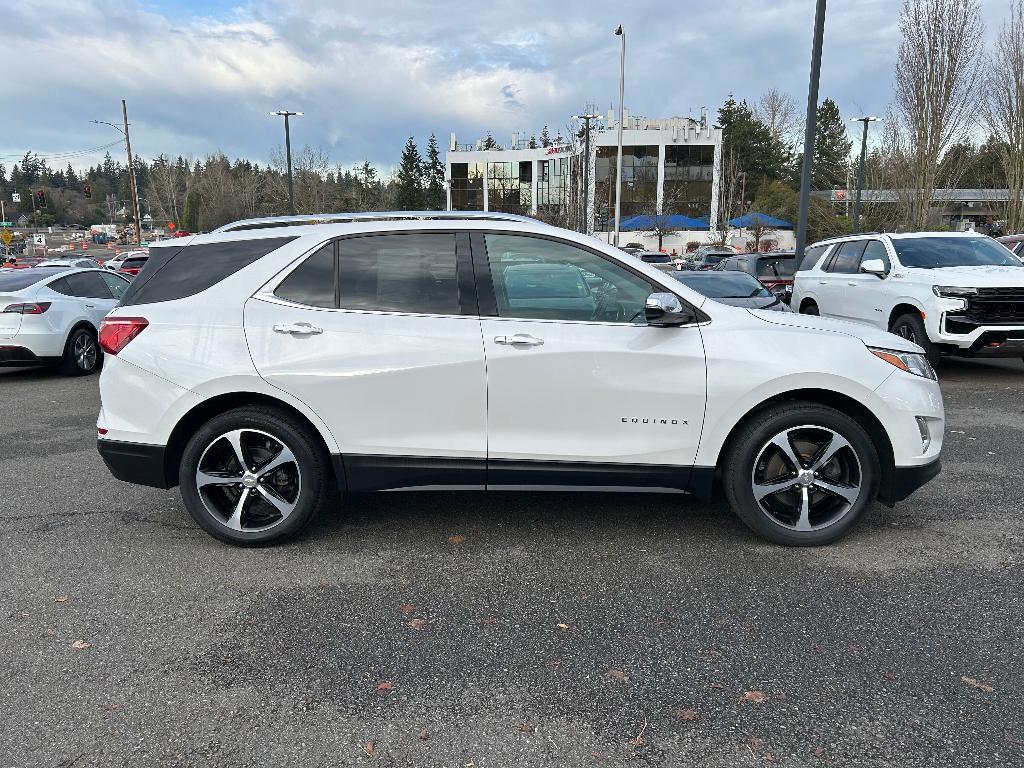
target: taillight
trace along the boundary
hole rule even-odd
[[[98,340],[102,349],[109,354],[116,355],[148,326],[148,320],[140,317],[110,317],[103,320],[100,327]]]
[[[35,302],[33,303],[22,303],[9,305],[3,309],[3,313],[18,313],[24,315],[37,315],[45,313],[51,305],[51,302]]]

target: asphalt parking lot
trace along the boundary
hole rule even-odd
[[[346,507],[285,546],[263,550],[235,550],[208,537],[190,520],[176,493],[138,488],[112,480],[94,449],[97,379],[65,379],[46,372],[0,372],[0,599],[4,626],[0,670],[0,766],[483,766],[584,765],[995,766],[1024,764],[1024,481],[1024,367],[1020,362],[951,362],[940,370],[949,420],[942,476],[893,510],[877,505],[848,539],[825,549],[785,550],[754,539],[722,504],[708,509],[676,497],[651,495],[389,494],[351,498]]]

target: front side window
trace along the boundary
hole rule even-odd
[[[107,285],[115,299],[119,299],[123,296],[130,284],[128,281],[114,274],[102,273],[100,276]]]
[[[651,283],[610,260],[567,243],[520,235],[488,234],[485,239],[488,260],[495,292],[498,316],[515,318],[628,323],[644,324],[646,298],[657,289]]]
[[[861,262],[877,259],[882,261],[885,266],[887,273],[890,268],[890,259],[884,243],[878,240],[869,240],[866,246],[862,256]]]
[[[860,263],[861,255],[864,249],[865,241],[861,240],[855,241],[847,241],[841,244],[837,253],[832,259],[826,270],[833,273],[850,274],[858,272]]]

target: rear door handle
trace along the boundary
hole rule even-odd
[[[828,284],[826,280],[819,280],[818,283],[820,285],[826,285]]]
[[[494,337],[494,342],[497,344],[520,346],[539,346],[544,344],[543,340],[528,334],[516,334],[507,336],[503,335]]]
[[[96,306],[92,304],[86,304],[85,307],[89,309],[93,309],[97,307]]]
[[[846,284],[851,287],[855,287],[859,284],[855,281],[850,281]]]
[[[305,322],[290,324],[279,324],[273,326],[273,331],[278,333],[296,336],[307,335],[314,335],[322,333],[322,329]]]

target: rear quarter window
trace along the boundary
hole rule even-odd
[[[296,238],[292,236],[189,245],[178,248],[170,247],[154,249],[136,279],[122,297],[121,306],[155,303],[176,300],[198,294]]]

